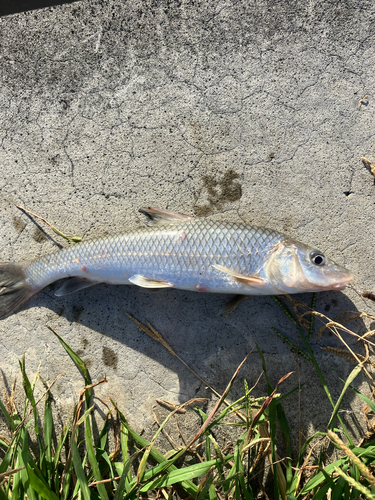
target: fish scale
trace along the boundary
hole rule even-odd
[[[49,284],[60,279],[70,277],[55,294],[62,295],[85,288],[97,283],[132,284],[148,288],[172,287],[202,292],[231,293],[246,295],[280,294],[327,290],[341,290],[354,278],[350,272],[326,258],[321,252],[295,241],[276,231],[251,226],[241,223],[214,221],[207,219],[193,219],[185,215],[149,207],[141,210],[155,226],[138,228],[121,235],[78,244],[66,249],[30,262],[16,263],[0,263],[0,319],[16,310],[34,294]]]
[[[214,264],[222,265],[233,269],[242,274],[250,275],[256,272],[267,251],[281,240],[281,235],[276,232],[248,226],[244,224],[226,223],[211,220],[200,219],[175,224],[168,226],[139,228],[124,235],[79,244],[59,252],[32,262],[26,269],[26,276],[31,286],[46,285],[59,279],[74,276],[111,283],[126,284],[132,275],[142,275],[149,279],[165,280],[172,283],[176,288],[193,289],[199,285],[203,288],[227,291],[234,288],[240,290],[242,285],[214,268]]]

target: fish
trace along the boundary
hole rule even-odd
[[[192,291],[242,295],[277,295],[330,290],[342,290],[354,278],[351,272],[329,259],[323,252],[291,239],[287,236],[274,230],[241,223],[217,221],[207,218],[194,218],[188,215],[157,208],[147,207],[139,210],[147,217],[148,224],[119,235],[81,243],[31,261],[18,263],[0,263],[0,320],[13,313],[35,294],[53,282],[69,277],[54,294],[61,296],[101,283],[120,285],[134,285],[148,289],[158,289],[173,288]]]

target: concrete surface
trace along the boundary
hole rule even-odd
[[[284,2],[280,1],[129,2],[92,0],[1,18],[0,175],[1,261],[20,261],[54,251],[55,241],[67,245],[44,226],[39,227],[13,206],[17,203],[46,218],[65,233],[94,237],[122,231],[142,222],[136,209],[148,204],[192,214],[269,226],[321,249],[354,272],[358,288],[374,290],[374,179],[359,159],[362,155],[374,161],[374,4],[369,1]],[[97,389],[98,395],[113,397],[136,428],[152,429],[154,399],[182,402],[196,395],[212,397],[207,388],[159,344],[138,330],[125,313],[151,322],[178,354],[218,391],[222,391],[245,354],[258,343],[264,354],[272,381],[297,368],[296,355],[272,330],[273,326],[300,344],[297,333],[270,297],[250,298],[226,319],[217,314],[226,297],[169,290],[151,294],[133,287],[102,286],[59,299],[52,285],[31,300],[22,310],[0,323],[1,385],[9,386],[19,372],[18,361],[24,352],[30,375],[41,365],[41,374],[50,383],[62,370],[67,374],[54,386],[55,408],[62,415],[69,412],[83,383],[78,371],[45,324],[51,325],[87,362],[94,382],[107,374],[108,384]],[[325,428],[331,410],[312,366],[300,358],[299,373],[303,387],[301,415],[304,433]],[[353,365],[319,348],[340,345],[328,334],[312,344],[335,399]],[[319,293],[316,308],[333,318],[344,309],[374,311],[374,307],[351,291]],[[362,404],[349,392],[343,416],[357,436],[363,433]],[[240,375],[252,385],[262,371],[259,356],[254,350]],[[298,417],[296,393],[284,404],[293,425]],[[298,384],[297,372],[282,387],[283,394]],[[366,331],[364,322],[351,325],[359,333]],[[358,378],[357,386],[368,392],[368,382]],[[264,395],[265,385],[262,381],[255,393]],[[234,388],[233,397],[242,391],[240,383]],[[310,294],[298,298],[311,302]]]

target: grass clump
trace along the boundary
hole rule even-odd
[[[0,466],[0,500],[19,499],[39,500],[112,499],[163,498],[167,499],[190,498],[201,500],[245,499],[252,500],[261,496],[284,500],[305,499],[351,499],[366,498],[375,500],[375,444],[372,433],[365,435],[361,443],[355,445],[339,414],[345,392],[354,389],[375,414],[375,404],[351,386],[352,382],[362,371],[372,379],[366,367],[369,356],[358,358],[355,353],[349,352],[358,363],[344,383],[339,398],[334,402],[309,342],[312,326],[306,319],[307,314],[322,317],[310,310],[301,310],[301,304],[294,302],[294,315],[280,299],[274,299],[295,325],[306,349],[296,351],[314,366],[333,410],[325,432],[318,432],[307,438],[301,445],[297,457],[292,459],[291,433],[282,402],[293,393],[301,389],[297,387],[285,394],[281,394],[283,382],[292,374],[287,374],[274,386],[269,378],[262,352],[258,349],[267,383],[267,394],[259,398],[253,397],[253,389],[244,381],[244,395],[232,403],[227,397],[246,357],[237,369],[223,394],[219,395],[214,408],[209,413],[202,409],[203,398],[195,398],[177,407],[172,407],[150,441],[136,432],[113,400],[105,403],[107,410],[101,428],[94,432],[93,418],[97,424],[97,408],[93,395],[94,386],[107,382],[105,378],[92,384],[85,362],[55,333],[67,353],[76,364],[84,379],[84,385],[70,420],[59,433],[53,419],[51,394],[55,381],[48,387],[38,373],[31,382],[26,372],[25,357],[20,362],[25,401],[22,411],[17,410],[14,399],[14,387],[10,395],[5,395],[0,407],[9,429],[10,437],[0,435],[0,446],[3,456]],[[169,421],[189,408],[201,419],[201,426],[194,431],[195,435],[182,446],[176,445],[165,454],[159,450],[158,439],[165,431]],[[238,430],[234,442],[221,448],[216,437],[220,428],[229,425]],[[137,322],[138,326],[158,341],[163,337],[151,326]],[[336,449],[338,458],[327,464],[323,460],[328,447]],[[35,388],[38,378],[45,387],[43,396],[36,401]],[[326,327],[335,330],[340,336],[340,329],[349,330],[339,323],[332,322]],[[282,435],[285,443],[283,456],[279,456],[277,443]],[[367,344],[369,335],[361,338]],[[44,411],[39,408],[44,399]]]

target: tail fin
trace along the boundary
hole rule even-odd
[[[31,286],[27,283],[24,271],[24,264],[0,263],[0,319],[2,319],[14,312],[24,304],[37,290],[31,288]]]

